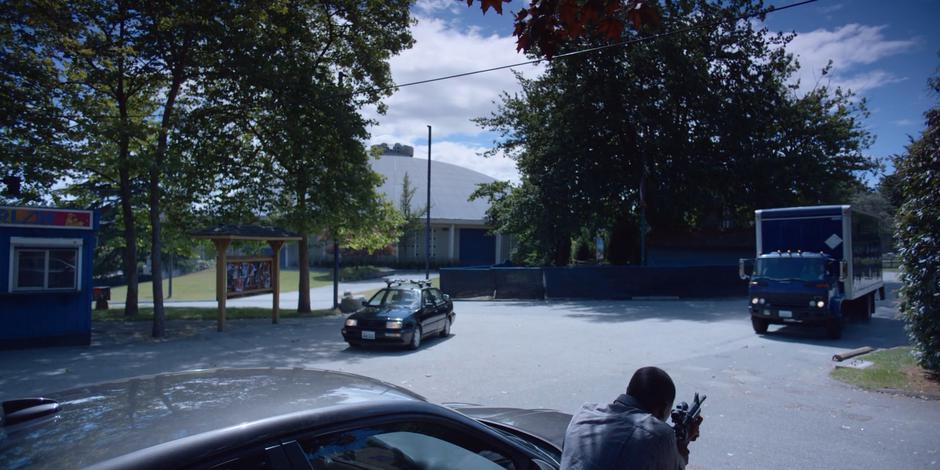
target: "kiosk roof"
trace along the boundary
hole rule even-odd
[[[300,234],[282,228],[258,225],[242,224],[221,224],[191,233],[193,237],[199,239],[254,240],[270,241],[273,240],[299,240],[302,238]]]

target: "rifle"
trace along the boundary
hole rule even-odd
[[[703,394],[700,398],[698,393],[695,393],[692,406],[685,402],[680,402],[678,406],[671,411],[671,418],[674,424],[673,427],[676,433],[677,442],[688,442],[688,435],[689,427],[701,413],[701,406],[707,397]]]

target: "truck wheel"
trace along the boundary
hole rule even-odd
[[[870,322],[873,314],[875,310],[875,292],[866,295],[864,305],[864,312],[862,312],[862,321],[866,323]]]
[[[842,324],[841,319],[834,319],[829,321],[826,326],[827,336],[831,339],[840,339],[842,335]]]
[[[762,335],[767,333],[768,327],[768,320],[752,317],[751,320],[753,328],[756,334]]]

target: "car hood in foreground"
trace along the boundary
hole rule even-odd
[[[572,416],[559,411],[546,409],[528,409],[489,407],[473,405],[451,403],[445,405],[463,414],[484,422],[492,422],[524,431],[552,444],[561,449],[563,445],[565,433]]]
[[[138,450],[180,438],[293,412],[369,401],[406,400],[424,401],[423,397],[400,387],[359,375],[320,370],[319,369],[218,369],[156,375],[82,387],[45,396],[58,402],[62,408],[53,416],[11,426],[0,426],[0,468],[45,467],[70,468],[83,467]],[[1,397],[6,400],[24,397]]]

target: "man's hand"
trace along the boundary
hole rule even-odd
[[[689,442],[694,441],[701,435],[699,430],[700,426],[703,421],[703,417],[699,414],[689,425],[687,433],[687,440],[681,441],[677,441],[677,449],[679,454],[688,465],[689,459],[689,454],[690,454],[688,446]]]
[[[703,421],[703,416],[699,415],[690,423],[688,431],[688,441],[694,441],[701,435],[699,430],[700,426]]]

